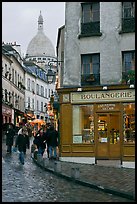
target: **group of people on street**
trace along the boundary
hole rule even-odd
[[[44,128],[39,129],[37,133],[34,137],[32,146],[36,146],[35,147],[33,151],[37,150],[35,153],[39,154],[43,156],[46,148],[47,152],[47,157],[50,159],[58,159],[57,149],[58,145],[59,136],[58,131],[56,131],[53,124],[47,123],[46,130],[44,130]],[[6,132],[6,137],[7,153],[12,153],[12,148],[14,152],[19,151],[19,161],[22,163],[20,164],[24,164],[24,159],[26,152],[27,149],[30,149],[30,137],[33,135],[30,135],[28,129],[27,125],[23,125],[19,130],[15,139],[15,144],[13,148],[14,141],[15,131],[12,125],[9,124],[8,130]]]
[[[38,150],[38,154],[41,154],[43,156],[44,153],[46,148],[47,148],[47,155],[49,159],[58,159],[57,151],[59,135],[58,136],[58,131],[56,131],[53,125],[54,124],[47,124],[47,127],[45,133],[44,130],[41,128],[36,135],[34,140],[33,142],[34,146],[35,144]]]

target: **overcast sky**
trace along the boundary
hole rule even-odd
[[[21,53],[26,54],[27,47],[32,38],[37,34],[38,28],[38,18],[40,14],[40,10],[43,17],[44,25],[44,32],[46,36],[50,39],[55,49],[56,49],[57,37],[58,32],[58,28],[62,27],[65,23],[65,2],[2,2],[2,39],[5,43],[10,42],[14,43],[15,41],[16,43],[21,45]]]

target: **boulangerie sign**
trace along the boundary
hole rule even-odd
[[[129,101],[134,101],[135,99],[135,90],[113,90],[109,91],[97,91],[85,92],[71,93],[71,103],[81,103],[98,102],[109,102],[124,101],[122,102]]]

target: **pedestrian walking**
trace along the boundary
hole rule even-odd
[[[33,142],[33,144],[35,144],[36,145],[38,150],[38,154],[41,154],[43,156],[46,146],[46,141],[45,140],[43,128],[39,129],[38,133],[37,133]]]
[[[48,136],[48,132],[50,128],[51,124],[49,123],[47,123],[46,126],[46,130],[44,134],[45,139],[46,141],[46,143],[47,147],[46,145],[47,151],[47,156],[49,159],[49,145]]]
[[[53,124],[52,124],[49,129],[47,133],[46,132],[46,137],[49,148],[49,157],[50,161],[52,159],[57,159],[57,152],[58,142],[58,138],[59,134],[58,136],[58,131],[55,130]]]
[[[30,148],[30,143],[29,138],[28,136],[26,127],[25,126],[23,127],[22,128],[21,134],[18,135],[15,142],[15,148],[18,148],[19,154],[19,160],[23,165],[24,163],[24,156],[26,153],[26,148],[30,149],[28,148]]]
[[[6,141],[7,149],[7,153],[11,153],[12,151],[13,141],[14,143],[15,130],[14,130],[12,125],[10,123],[6,132]]]
[[[20,123],[19,125],[19,129],[17,134],[20,135],[18,134],[22,134],[22,128],[24,127],[23,123]]]

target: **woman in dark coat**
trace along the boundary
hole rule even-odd
[[[12,152],[12,148],[15,134],[15,130],[14,130],[12,125],[9,124],[8,130],[6,132],[6,141],[7,149],[7,153],[11,153]]]
[[[29,136],[28,136],[26,127],[23,127],[22,130],[22,134],[19,134],[16,139],[15,146],[16,147],[18,148],[19,154],[19,159],[22,164],[24,164],[24,156],[26,153],[26,148],[28,148],[29,150],[30,145]]]

